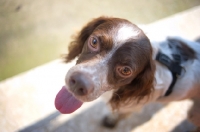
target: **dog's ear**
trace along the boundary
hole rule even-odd
[[[97,27],[101,24],[104,23],[110,19],[107,17],[99,17],[94,19],[90,22],[84,27],[83,28],[75,38],[75,40],[71,42],[68,48],[68,53],[65,57],[65,62],[69,62],[74,59],[82,52],[82,47],[83,49],[84,44],[87,39],[92,33],[95,29]]]
[[[121,105],[122,104],[124,105],[129,103],[134,100],[134,101],[136,100],[138,102],[145,97],[149,97],[152,92],[154,89],[153,84],[154,86],[154,81],[155,65],[151,57],[148,58],[150,58],[143,70],[138,74],[130,84],[123,86],[116,90],[113,95],[110,101],[111,105],[113,109],[118,109]]]

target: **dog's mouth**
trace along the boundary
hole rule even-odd
[[[84,102],[82,102],[77,99],[67,90],[65,86],[63,86],[61,90],[60,90],[56,96],[55,101],[55,105],[56,109],[62,113],[63,114],[69,114],[75,111],[81,107],[83,103]]]

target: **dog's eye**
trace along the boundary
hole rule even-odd
[[[97,47],[97,39],[96,38],[92,38],[92,44],[91,42],[92,45],[91,46],[95,48]]]
[[[98,42],[97,38],[92,37],[90,41],[90,44],[92,48],[97,49],[98,47]]]
[[[93,36],[89,38],[88,42],[88,46],[90,50],[90,52],[96,52],[100,50],[100,48],[99,39],[96,37]]]
[[[117,70],[120,75],[125,77],[130,76],[132,75],[132,71],[130,67],[126,66],[119,66],[117,69]]]

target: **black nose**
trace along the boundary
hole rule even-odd
[[[78,72],[76,72],[72,74],[69,81],[69,87],[72,92],[74,92],[75,95],[83,96],[88,94],[92,92],[94,88],[93,82],[91,80],[86,74]]]

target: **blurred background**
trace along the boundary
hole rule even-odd
[[[67,45],[70,41],[71,35],[79,31],[81,27],[93,18],[103,15],[108,16],[119,17],[127,19],[137,24],[147,24],[181,11],[200,5],[200,0],[147,0],[102,0],[89,0],[85,1],[81,0],[0,0],[0,81],[50,61],[59,58],[60,55],[67,52]]]

